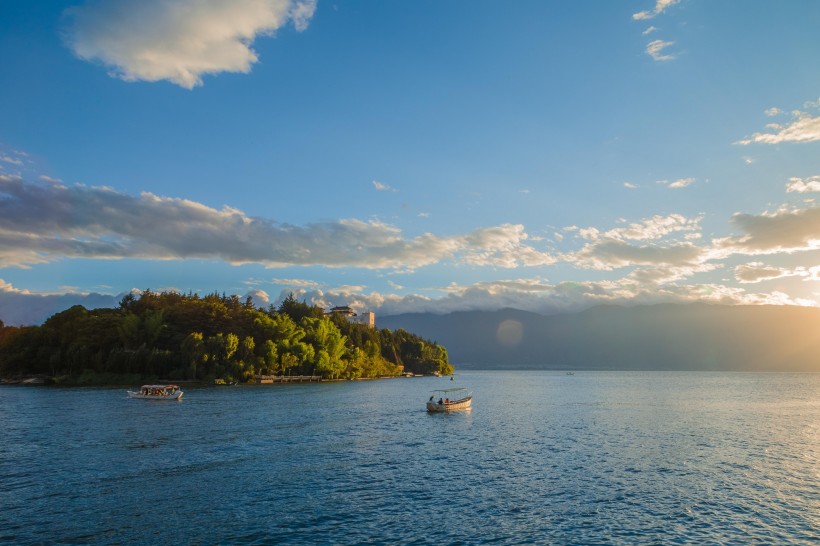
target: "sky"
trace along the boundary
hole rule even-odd
[[[7,324],[33,324],[70,305],[113,306],[129,291],[142,290],[250,295],[259,306],[275,305],[288,294],[325,307],[343,305],[380,314],[516,308],[548,314],[604,304],[630,305],[669,302],[820,305],[820,76],[820,3],[814,1],[722,0],[547,1],[109,0],[5,0],[0,9],[0,319]]]

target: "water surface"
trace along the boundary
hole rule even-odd
[[[558,372],[464,372],[453,383],[444,378],[405,378],[380,381],[190,389],[181,402],[128,400],[124,389],[0,388],[0,544],[155,544],[162,540],[190,544],[409,544],[647,543],[806,544],[820,541],[820,374],[760,374],[579,372],[571,376]],[[423,410],[431,389],[469,385],[476,395],[471,412],[430,415]]]

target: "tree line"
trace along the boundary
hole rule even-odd
[[[397,376],[403,372],[451,374],[453,370],[444,347],[403,330],[376,329],[350,322],[342,315],[325,313],[322,308],[297,301],[291,293],[278,307],[257,308],[249,297],[243,302],[238,296],[213,293],[206,296],[147,290],[138,295],[130,294],[124,297],[117,308],[88,309],[78,305],[51,316],[41,326],[7,327],[0,320],[0,377],[40,375],[62,383],[98,383],[152,379],[254,382],[256,375],[317,375],[327,379],[351,379]]]

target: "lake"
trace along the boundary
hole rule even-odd
[[[452,380],[431,377],[332,383],[187,389],[182,402],[133,400],[121,389],[0,387],[0,543],[27,544],[521,544],[629,544],[638,543],[815,544],[820,538],[820,374],[761,374],[605,372],[520,372],[462,371]],[[423,407],[432,389],[469,386],[476,396],[469,412],[429,415]]]

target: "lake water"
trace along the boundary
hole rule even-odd
[[[0,388],[0,544],[510,544],[608,544],[629,543],[816,544],[820,537],[820,374],[589,373],[463,371],[455,382],[435,377],[297,385],[188,389],[182,402],[131,400],[122,389]],[[469,385],[476,394],[471,412],[428,415],[423,406],[433,388]]]

